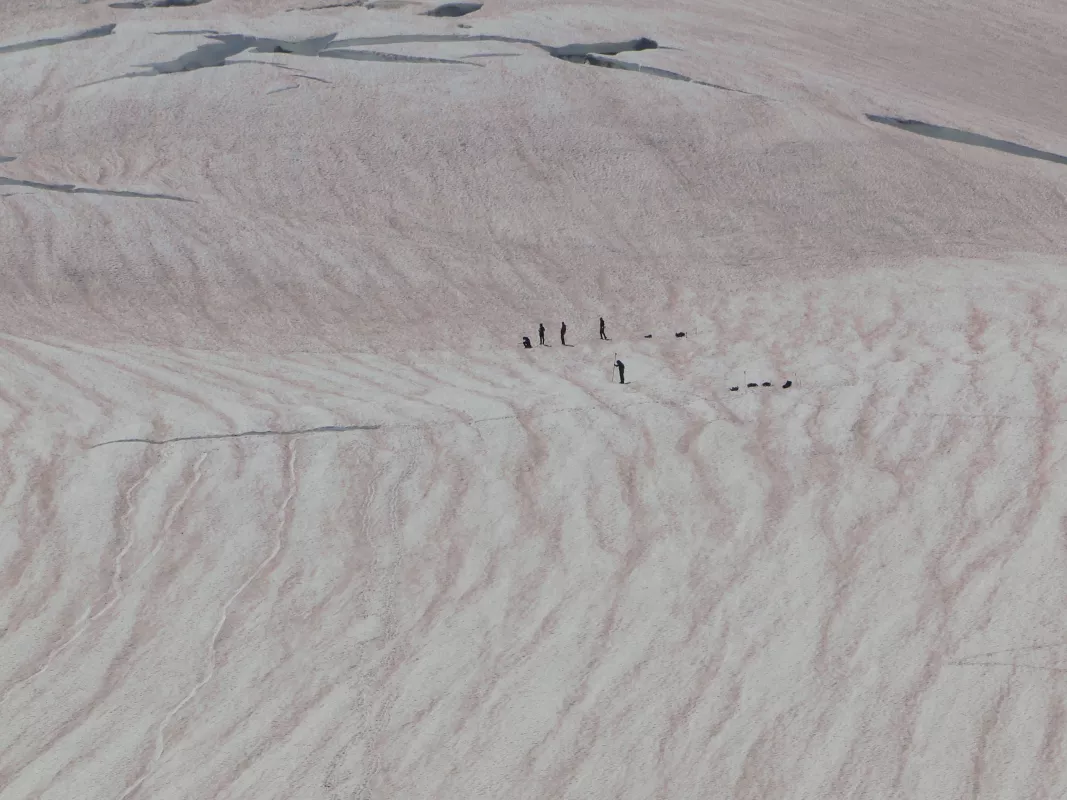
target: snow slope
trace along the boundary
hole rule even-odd
[[[102,2],[15,1],[0,35],[0,486],[0,800],[90,798],[1055,798],[1067,792],[1065,469],[1067,373],[1067,113],[1062,102],[1067,25],[1058,3],[940,2],[491,3],[461,18],[426,15],[433,5],[217,1],[186,7],[113,8]],[[520,349],[543,321],[553,348]],[[631,383],[610,382],[616,352]],[[558,346],[563,319],[574,347]]]

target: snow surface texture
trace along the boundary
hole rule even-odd
[[[1067,370],[1067,108],[1062,99],[1067,23],[1060,0],[889,0],[545,3],[490,3],[459,20],[425,14],[436,4],[242,0],[124,9],[69,0],[8,1],[0,57],[0,432],[0,800],[623,798],[1059,798],[1067,794]],[[520,348],[544,321],[552,347]],[[614,359],[626,363],[627,386],[611,381]]]

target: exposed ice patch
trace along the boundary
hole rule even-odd
[[[1067,157],[1007,141],[948,127],[930,124],[915,120],[877,115],[866,114],[868,120],[932,138],[996,150],[1014,155],[1048,161],[1060,164],[1067,165]]]
[[[607,68],[633,71],[652,76],[692,83],[725,91],[750,94],[742,90],[708,82],[692,78],[683,74],[663,69],[651,67],[597,55],[576,56],[563,57],[569,61]]]
[[[131,438],[106,441],[91,446],[90,449],[114,444],[135,443],[154,445],[159,446],[173,443],[253,437],[289,437],[303,435],[325,433],[340,433],[356,431],[367,431],[380,429],[380,425],[330,425],[310,428],[274,431],[266,430],[259,430],[225,434],[213,434],[195,435],[165,439]]]
[[[300,40],[287,40],[212,32],[203,32],[210,41],[171,61],[142,65],[143,71],[129,73],[93,82],[85,86],[126,78],[149,77],[223,66],[235,63],[267,63],[258,61],[238,62],[229,60],[242,52],[273,53],[387,63],[442,64],[475,67],[483,65],[464,60],[396,54],[355,48],[397,44],[491,42],[535,47],[558,59],[573,63],[638,72],[648,76],[693,83],[711,88],[748,94],[744,91],[696,79],[683,74],[610,58],[616,54],[660,48],[656,41],[646,37],[614,42],[553,46],[529,39],[496,35],[416,34],[337,39],[335,34]],[[480,53],[467,58],[487,58],[494,54]],[[168,34],[177,35],[184,32],[175,31]]]
[[[533,46],[556,58],[573,63],[608,68],[635,71],[649,76],[694,83],[706,87],[745,94],[751,94],[741,90],[692,78],[676,72],[608,58],[620,53],[656,49],[661,47],[655,40],[645,37],[617,42],[583,44],[579,43],[560,46],[546,45],[535,40],[495,35],[480,35],[432,34],[428,35],[397,35],[336,40],[333,46],[363,46],[418,43],[471,42],[492,42]],[[486,54],[469,57],[485,58]]]
[[[477,2],[452,2],[440,5],[428,11],[424,12],[424,15],[438,17],[461,17],[475,12],[479,10],[483,7],[483,3]]]
[[[373,37],[362,37],[334,40],[333,47],[350,47],[416,43],[491,42],[529,45],[542,50],[555,57],[563,59],[582,58],[590,54],[613,55],[624,52],[659,48],[654,40],[644,37],[620,42],[588,44],[571,44],[560,46],[545,45],[539,41],[525,38],[486,34],[476,35],[444,34],[401,34]]]
[[[156,32],[155,35],[164,36],[200,35],[211,35],[218,34],[219,31],[212,29],[198,29],[196,30],[187,30],[165,31]]]
[[[141,199],[153,199],[186,202],[194,202],[186,198],[163,194],[144,193],[124,190],[111,190],[82,187],[68,184],[54,184],[0,177],[0,186],[14,186],[49,191],[61,192],[71,194],[91,194],[112,196]]]
[[[107,36],[111,34],[117,28],[116,24],[110,24],[90,29],[66,36],[41,39],[10,45],[0,46],[0,54],[5,54],[79,41]]]
[[[390,63],[435,63],[477,67],[481,65],[454,60],[419,57],[369,51],[356,51],[343,49],[344,42],[357,40],[336,41],[336,34],[332,34],[300,40],[284,40],[235,34],[206,34],[211,43],[203,44],[171,61],[142,65],[145,71],[133,72],[91,83],[84,86],[126,78],[150,77],[216,67],[221,67],[236,63],[268,63],[257,61],[229,61],[235,56],[247,51],[258,53],[287,54],[309,57],[328,57],[341,59]],[[284,65],[268,64],[283,69]]]
[[[292,11],[298,10],[301,11],[310,11],[332,9],[358,7],[366,7],[366,0],[352,0],[351,2],[333,3],[324,5],[308,7],[302,7],[288,10]]]
[[[658,42],[646,37],[619,42],[596,43],[590,44],[571,44],[558,47],[544,47],[550,54],[558,58],[566,59],[577,58],[582,59],[586,56],[595,55],[613,56],[623,52],[633,52],[651,49],[658,49]]]
[[[288,9],[288,11],[312,11],[333,9],[354,8],[364,8],[368,10],[382,9],[387,10],[400,8],[413,3],[408,0],[350,0],[347,2],[331,3],[322,5]]]
[[[131,2],[117,2],[109,4],[109,7],[117,9],[138,9],[153,8],[184,7],[200,5],[211,1],[209,0],[135,0]]]
[[[320,57],[338,58],[361,61],[416,63],[426,63],[449,64],[481,67],[482,65],[455,60],[425,57],[410,56],[365,50],[355,50],[338,49],[334,50],[328,50],[319,54]]]

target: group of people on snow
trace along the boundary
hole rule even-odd
[[[600,339],[606,341],[610,341],[606,334],[606,324],[604,318],[600,316],[599,321],[599,327]],[[547,346],[545,340],[546,329],[543,323],[540,323],[538,328],[539,342],[539,346]],[[565,321],[561,323],[560,334],[560,338],[562,346],[573,346],[566,343],[567,326]],[[624,373],[625,367],[621,360],[616,360],[614,367],[619,370],[620,383],[625,383]],[[531,350],[532,346],[529,336],[524,336],[522,340],[524,348]]]

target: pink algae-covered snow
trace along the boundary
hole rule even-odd
[[[915,120],[1067,156],[1067,22],[1058,3],[941,2],[491,3],[461,18],[425,16],[432,3],[293,4],[223,0],[178,9],[18,0],[5,9],[0,65],[0,799],[643,798],[1061,798],[1067,791],[1067,550],[1067,371],[1067,165],[932,137],[866,115]],[[567,61],[551,48],[644,38],[660,45]],[[520,348],[543,321],[550,347]],[[611,380],[614,360],[626,363],[626,386]]]

